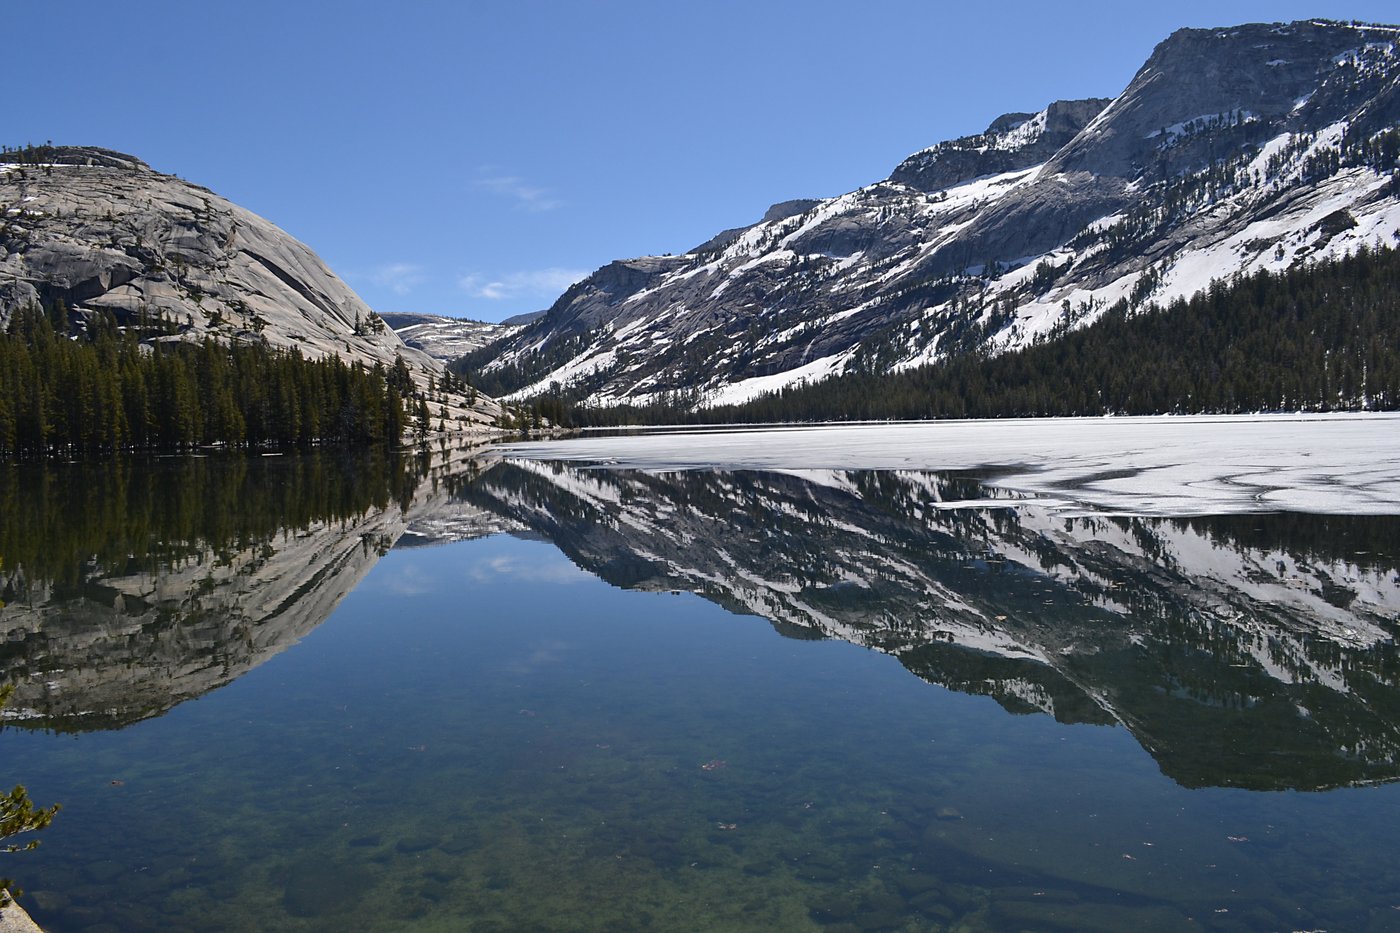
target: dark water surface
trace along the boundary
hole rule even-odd
[[[1400,522],[1393,518],[1268,515],[1182,521],[1058,516],[1003,494],[976,507],[942,507],[985,495],[975,478],[916,473],[647,475],[461,458],[447,466],[292,458],[213,460],[0,474],[7,554],[0,564],[0,678],[19,687],[0,739],[0,778],[65,807],[35,852],[4,857],[33,915],[50,930],[1393,930],[1400,919],[1400,668],[1396,653]],[[198,488],[174,515],[152,491]]]

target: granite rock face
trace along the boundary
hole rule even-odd
[[[685,255],[616,260],[568,290],[544,316],[473,359],[478,369],[511,373],[510,396],[523,398],[559,386],[599,404],[677,400],[698,405],[723,404],[843,371],[893,371],[971,351],[1001,352],[1090,323],[1119,301],[1133,311],[1197,293],[1214,279],[1261,269],[1284,269],[1373,243],[1400,241],[1400,185],[1391,137],[1400,131],[1400,29],[1312,21],[1177,32],[1161,44],[1117,98],[1054,102],[1038,113],[1006,113],[980,134],[932,146],[902,161],[888,178],[835,198],[779,205],[758,223],[725,231]]]
[[[231,342],[260,342],[318,357],[337,353],[343,360],[392,365],[396,354],[404,357],[421,382],[442,372],[442,363],[404,344],[310,248],[263,218],[202,187],[156,171],[137,158],[97,147],[43,147],[26,153],[26,164],[0,164],[0,327],[18,306],[65,302],[78,323],[90,313],[105,309],[123,324],[145,317],[165,318],[182,326],[178,339],[196,341],[208,336]],[[485,398],[459,412],[476,424],[496,418],[500,408]]]
[[[46,165],[14,165],[0,172],[0,199],[5,206],[0,277],[8,287],[3,313],[8,314],[22,300],[63,301],[73,308],[111,310],[122,320],[141,314],[169,317],[188,326],[190,334],[265,340],[316,354],[336,352],[349,359],[390,360],[405,349],[388,328],[355,336],[356,318],[364,325],[372,311],[304,245],[267,221],[194,184],[155,172],[138,159],[95,149],[59,147]]]
[[[1017,171],[1043,163],[1068,143],[1112,101],[1105,99],[1088,99],[1076,101],[1057,101],[1038,114],[1011,113],[1001,116],[982,134],[942,143],[909,157],[889,176],[891,181],[924,191],[937,192],[981,176]]]

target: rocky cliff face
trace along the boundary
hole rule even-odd
[[[0,158],[0,328],[14,309],[29,303],[66,303],[78,324],[92,311],[108,310],[123,324],[143,317],[165,318],[183,327],[178,340],[257,341],[315,356],[335,354],[348,361],[392,364],[397,353],[407,360],[421,382],[442,372],[442,363],[405,345],[311,249],[268,221],[197,185],[157,172],[135,157],[98,148],[45,146]],[[493,421],[501,409],[483,397],[476,404],[454,403],[450,414],[476,422]]]
[[[510,374],[510,387],[524,397],[558,385],[603,404],[679,398],[703,405],[739,401],[788,385],[850,370],[893,371],[973,350],[1002,351],[1089,323],[1117,303],[1136,311],[1199,291],[1213,279],[1258,269],[1281,269],[1377,242],[1400,243],[1400,46],[1400,30],[1324,21],[1177,32],[1160,45],[1125,90],[1113,100],[1060,101],[1035,114],[1006,114],[981,134],[933,146],[904,160],[887,179],[836,198],[781,206],[755,225],[724,232],[688,254],[616,261],[567,291],[542,319],[501,341],[479,368]]]
[[[1111,101],[1107,99],[1089,99],[1078,101],[1058,101],[1037,114],[1011,113],[999,117],[981,134],[942,143],[913,155],[900,164],[890,176],[890,181],[926,192],[939,192],[983,176],[1018,171],[1042,164],[1077,136]]]

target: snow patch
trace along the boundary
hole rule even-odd
[[[850,352],[844,352],[820,358],[800,367],[777,374],[749,378],[723,386],[708,395],[704,403],[706,407],[743,403],[788,387],[822,380],[841,371]]]

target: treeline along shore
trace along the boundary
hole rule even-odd
[[[67,309],[59,304],[45,309],[32,305],[15,311],[0,339],[0,459],[90,455],[121,450],[181,450],[209,444],[235,448],[285,448],[323,444],[397,444],[409,423],[405,402],[414,389],[406,366],[349,364],[336,356],[311,359],[294,350],[276,350],[261,342],[229,343],[208,339],[195,343],[178,339],[178,328],[162,319],[121,327],[107,311],[87,315],[80,329],[73,326]]]

